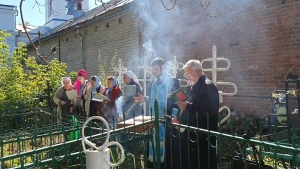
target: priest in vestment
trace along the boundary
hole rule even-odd
[[[155,58],[151,63],[151,67],[152,73],[155,78],[152,84],[151,90],[150,97],[147,101],[149,101],[150,109],[148,115],[150,115],[152,109],[152,115],[155,115],[154,108],[154,103],[156,99],[158,103],[159,118],[163,118],[167,115],[172,116],[177,116],[178,109],[177,105],[173,102],[167,100],[167,94],[170,94],[180,88],[178,79],[172,77],[162,69],[164,69],[164,60],[160,58]],[[174,147],[174,143],[170,143],[174,140],[171,134],[174,129],[169,127],[162,123],[159,123],[160,149],[160,154],[161,168],[170,169],[171,165],[172,154],[171,152]],[[154,157],[157,163],[156,146],[150,139],[149,144],[149,168],[153,167]],[[136,98],[137,100],[142,101],[146,100],[143,95],[139,94]],[[155,131],[153,128],[153,139],[155,143]]]

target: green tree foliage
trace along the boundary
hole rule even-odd
[[[98,58],[100,62],[98,68],[99,66],[99,76],[101,80],[101,84],[105,87],[107,87],[107,78],[110,76],[115,76],[115,78],[117,74],[114,70],[118,65],[118,51],[116,48],[115,51],[114,55],[110,58],[106,59],[101,57],[100,52],[99,50],[99,53]]]
[[[48,81],[52,89],[51,94],[51,101],[54,94],[56,90],[61,84],[61,77],[66,75],[67,64],[61,62],[56,59],[51,60],[48,64],[39,64],[34,56],[26,56],[26,45],[23,43],[18,44],[18,46],[11,55],[9,51],[9,47],[4,40],[10,35],[5,32],[0,31],[0,111],[7,110],[13,110],[18,109],[20,105],[28,107],[33,107],[38,101],[38,96],[44,94],[47,89],[47,83]]]

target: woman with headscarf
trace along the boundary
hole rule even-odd
[[[123,114],[125,119],[123,120],[127,120],[133,118],[134,116],[136,117],[142,114],[141,110],[141,106],[140,104],[136,104],[130,111],[129,109],[134,105],[135,101],[134,97],[136,97],[139,95],[137,94],[142,94],[142,88],[139,82],[138,81],[137,76],[131,71],[126,71],[123,75],[123,79],[126,85],[132,85],[136,86],[136,90],[135,95],[131,96],[127,96],[125,92],[124,95],[124,99],[125,103],[123,104],[122,109],[123,113],[129,113],[127,114]],[[127,112],[128,111],[130,112]]]
[[[98,115],[99,115],[105,119],[108,123],[113,124],[113,127],[116,128],[116,125],[118,121],[119,116],[117,112],[116,105],[116,100],[120,97],[122,92],[121,91],[117,84],[117,81],[115,77],[109,76],[107,80],[107,84],[108,86],[104,89],[103,94],[104,95],[110,99],[110,101],[107,101],[99,102],[98,107]]]
[[[72,112],[73,105],[73,101],[68,99],[66,92],[67,91],[73,90],[73,86],[71,84],[71,79],[68,77],[63,77],[61,82],[62,84],[62,86],[58,88],[53,98],[54,102],[58,105],[57,112],[57,121],[59,125],[62,121],[62,114],[68,114],[71,112]]]
[[[86,93],[86,91],[89,86],[89,84],[87,80],[86,81],[87,76],[87,72],[83,69],[80,69],[77,74],[77,78],[74,84],[74,88],[77,92],[78,96],[76,102],[75,112],[80,115],[84,115],[82,114],[87,112],[84,110],[85,106],[85,100],[84,96]]]
[[[90,79],[90,83],[91,85],[87,90],[85,106],[85,109],[87,117],[97,116],[97,111],[98,101],[95,101],[91,99],[94,98],[95,94],[93,93],[102,93],[104,89],[101,84],[100,78],[97,76],[92,76]]]

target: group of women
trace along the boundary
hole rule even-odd
[[[135,116],[141,115],[141,108],[140,104],[136,104],[132,109],[130,109],[135,102],[134,97],[129,97],[123,96],[122,91],[119,87],[116,78],[112,76],[107,77],[107,86],[102,86],[99,76],[91,76],[87,81],[87,72],[82,69],[77,72],[77,78],[73,85],[69,77],[62,77],[62,86],[58,88],[53,99],[58,106],[57,112],[58,114],[58,123],[61,123],[62,115],[67,114],[72,114],[84,116],[89,117],[96,116],[100,116],[104,118],[104,119],[115,128],[118,121],[120,115],[123,115],[123,113],[129,111],[125,116],[124,119],[129,119]],[[123,80],[126,85],[136,85],[136,96],[142,93],[142,89],[139,83],[135,74],[131,71],[126,71],[123,75]],[[95,93],[100,93],[106,96],[111,101],[103,101],[101,102],[93,100]],[[78,95],[77,99],[70,100],[67,96],[66,92],[71,90],[76,90]],[[122,110],[122,112],[118,112],[117,110]]]

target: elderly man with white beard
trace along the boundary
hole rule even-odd
[[[182,101],[176,102],[181,111],[180,116],[179,123],[190,126],[214,131],[218,131],[218,120],[219,98],[218,90],[216,86],[203,74],[203,70],[201,64],[199,60],[189,60],[184,66],[184,75],[187,79],[190,85],[188,87],[186,92],[189,98],[187,101]],[[206,169],[217,169],[217,161],[216,150],[214,146],[216,145],[216,137],[210,137],[204,133],[199,133],[197,136],[194,131],[190,131],[188,134],[188,130],[181,133],[180,139],[180,143],[177,149],[181,151],[181,155],[176,155],[178,164],[174,168],[180,168],[180,166],[184,169],[192,168],[193,169],[201,168]],[[180,160],[183,164],[179,164]],[[207,140],[210,139],[210,142]]]

